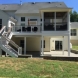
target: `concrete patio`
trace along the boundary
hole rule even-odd
[[[63,51],[52,51],[50,52],[44,52],[44,55],[48,56],[46,55],[48,55],[61,57],[68,57],[68,51],[64,51],[64,53],[63,55]],[[71,52],[70,55],[70,57],[78,57],[78,54],[75,54]]]

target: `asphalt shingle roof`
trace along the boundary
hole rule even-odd
[[[0,4],[0,10],[17,10],[20,6],[20,4]]]
[[[6,11],[9,10],[16,10],[16,13],[39,13],[40,8],[41,9],[52,8],[68,8],[64,2],[39,2],[31,3],[33,2],[29,2],[27,3],[23,3],[22,5],[18,4],[0,4],[0,10]]]
[[[21,8],[17,10],[16,13],[39,13],[39,10],[45,8],[50,8],[48,7],[53,8],[57,8],[55,7],[62,8],[68,8],[64,2],[49,2],[51,3],[47,2],[38,2],[34,3],[25,3],[21,5],[23,6],[19,7]]]

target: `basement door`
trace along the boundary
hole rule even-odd
[[[62,50],[62,41],[55,41],[55,50]]]

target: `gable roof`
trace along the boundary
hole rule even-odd
[[[29,3],[23,3],[22,5],[20,4],[0,4],[0,10],[7,11],[11,10],[11,11],[15,10],[17,14],[18,13],[39,13],[40,8],[41,9],[45,9],[48,8],[46,9],[51,8],[68,8],[64,2],[34,2],[36,3],[32,2],[27,2]]]
[[[3,11],[1,9],[0,12],[1,12],[8,17],[10,16]]]
[[[0,4],[0,10],[5,10],[3,11],[10,10],[17,10],[20,6],[20,4]]]
[[[33,3],[29,2],[30,3],[26,3],[22,4],[22,6],[15,12],[18,13],[39,13],[39,10],[45,8],[68,8],[64,2],[37,2]]]

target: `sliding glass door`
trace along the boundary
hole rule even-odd
[[[55,50],[62,50],[62,41],[55,41]]]

